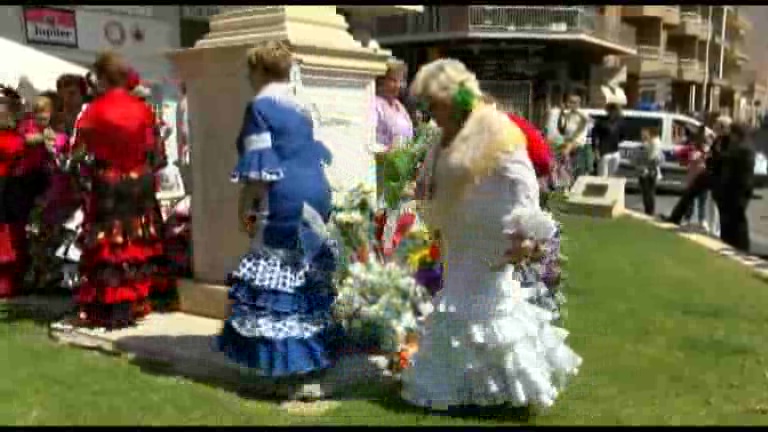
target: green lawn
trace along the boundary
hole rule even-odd
[[[768,424],[768,347],[765,336],[768,325],[768,285],[752,276],[748,270],[674,235],[633,220],[606,221],[565,218],[570,279],[567,327],[571,332],[570,344],[584,357],[583,369],[550,413],[531,419],[530,423],[574,425],[605,424]],[[0,356],[0,425],[199,425],[280,425],[299,424],[390,425],[449,425],[514,423],[514,418],[453,417],[430,415],[402,404],[396,394],[383,392],[376,401],[347,401],[318,417],[297,416],[281,410],[276,403],[247,400],[217,388],[172,377],[149,374],[124,360],[86,351],[60,347],[49,341],[44,328],[29,321],[0,325],[4,356]]]

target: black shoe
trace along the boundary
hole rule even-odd
[[[658,219],[663,222],[672,224],[677,225],[679,225],[679,223],[677,223],[674,221],[673,221],[671,217],[667,215],[660,215],[659,214]]]

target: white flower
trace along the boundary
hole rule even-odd
[[[558,225],[550,213],[536,208],[519,208],[514,210],[511,214],[505,217],[503,221],[504,231],[506,234],[519,233],[523,234],[525,238],[531,239],[537,241],[546,241],[553,237],[557,231]]]
[[[362,215],[358,212],[354,211],[342,211],[335,214],[334,220],[337,224],[346,225],[358,225],[362,224],[365,220]]]

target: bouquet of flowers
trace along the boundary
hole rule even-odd
[[[555,318],[559,318],[561,305],[565,303],[565,299],[561,291],[562,285],[561,265],[564,260],[560,250],[561,232],[560,225],[556,222],[551,213],[537,209],[518,209],[504,220],[505,232],[512,242],[512,246],[505,256],[506,262],[514,262],[522,287],[528,286],[527,298],[529,302],[548,310],[554,314]]]
[[[399,352],[399,346],[405,335],[416,331],[418,318],[431,312],[431,305],[428,294],[422,286],[418,285],[407,269],[392,263],[382,264],[375,260],[364,263],[360,262],[352,264],[349,269],[349,276],[342,282],[334,308],[334,315],[341,324],[357,349],[376,349],[388,352]]]
[[[344,258],[350,258],[346,255],[353,255],[353,261],[368,261],[370,253],[370,241],[371,221],[374,212],[375,198],[375,190],[362,182],[348,191],[344,192],[336,188],[333,197],[333,214],[331,221],[333,227],[341,241],[345,254]]]

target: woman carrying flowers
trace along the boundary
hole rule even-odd
[[[524,134],[506,115],[479,101],[482,96],[476,76],[457,60],[443,59],[425,65],[416,76],[410,92],[425,101],[443,133],[441,142],[433,148],[426,162],[426,176],[422,178],[425,223],[439,232],[445,267],[442,289],[434,299],[434,313],[427,319],[412,367],[404,370],[402,396],[411,403],[435,409],[472,405],[551,406],[568,376],[576,374],[582,359],[563,343],[567,332],[550,324],[551,314],[524,301],[520,285],[513,276],[516,265],[532,256],[536,245],[553,237],[557,225],[539,208],[539,188],[534,169],[527,154]]]

